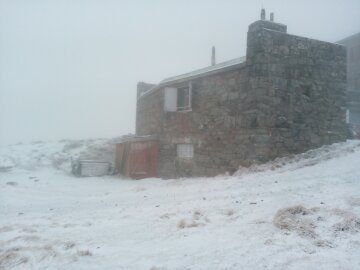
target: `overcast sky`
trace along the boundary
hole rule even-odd
[[[0,144],[8,144],[23,141],[112,137],[135,132],[136,85],[138,81],[157,83],[166,77],[183,73],[209,65],[212,45],[216,46],[218,62],[227,60],[245,55],[247,26],[259,18],[262,5],[267,9],[267,17],[270,11],[275,12],[275,20],[288,25],[288,33],[333,42],[360,31],[360,0],[354,0],[206,0],[177,1],[161,0],[128,1],[92,0],[22,0],[0,0]]]

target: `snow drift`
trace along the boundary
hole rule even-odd
[[[327,146],[299,155],[278,159],[266,164],[241,169],[233,176],[226,175],[209,178],[194,178],[169,180],[149,179],[135,181],[114,176],[86,178],[77,178],[67,173],[71,156],[100,156],[110,159],[113,154],[110,140],[69,141],[15,145],[0,149],[0,177],[0,269],[177,269],[360,269],[360,169],[360,141],[350,141]]]

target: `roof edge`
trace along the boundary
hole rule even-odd
[[[212,67],[212,66],[196,70],[192,72],[182,74],[182,75],[167,78],[163,80],[158,84],[149,90],[145,92],[140,96],[139,96],[138,100],[162,88],[167,86],[184,82],[189,81],[195,79],[202,78],[220,73],[228,71],[235,70],[235,69],[245,67],[246,63],[246,58],[245,56],[243,57],[237,58],[217,64],[217,65],[213,66],[214,68],[207,71],[202,72],[201,71],[201,70],[205,70]],[[225,66],[220,66],[232,61],[237,60],[239,59],[243,59],[243,62],[237,62],[233,64]],[[215,68],[218,64],[219,68]],[[194,73],[194,75],[191,75],[191,73]],[[180,77],[181,78],[175,79],[178,77]],[[201,72],[202,73],[196,73],[197,72]],[[186,76],[185,77],[181,77],[182,76]]]

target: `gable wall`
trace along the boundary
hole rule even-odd
[[[345,140],[346,136],[345,118],[346,110],[346,52],[343,46],[287,34],[264,29],[256,32],[248,32],[247,64],[249,69],[250,83],[251,90],[257,92],[257,120],[260,126],[269,128],[269,139],[264,143],[269,145],[268,152],[262,159],[266,160],[291,153],[300,153],[322,145]]]

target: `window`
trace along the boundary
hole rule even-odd
[[[177,144],[177,157],[182,158],[193,158],[194,153],[193,144]]]
[[[176,88],[174,87],[166,87],[164,90],[164,110],[173,112],[178,111],[191,111],[192,107],[192,85],[190,81],[189,83],[181,87]]]
[[[185,87],[177,89],[177,110],[180,111],[190,110],[191,109],[190,104],[190,87]]]

